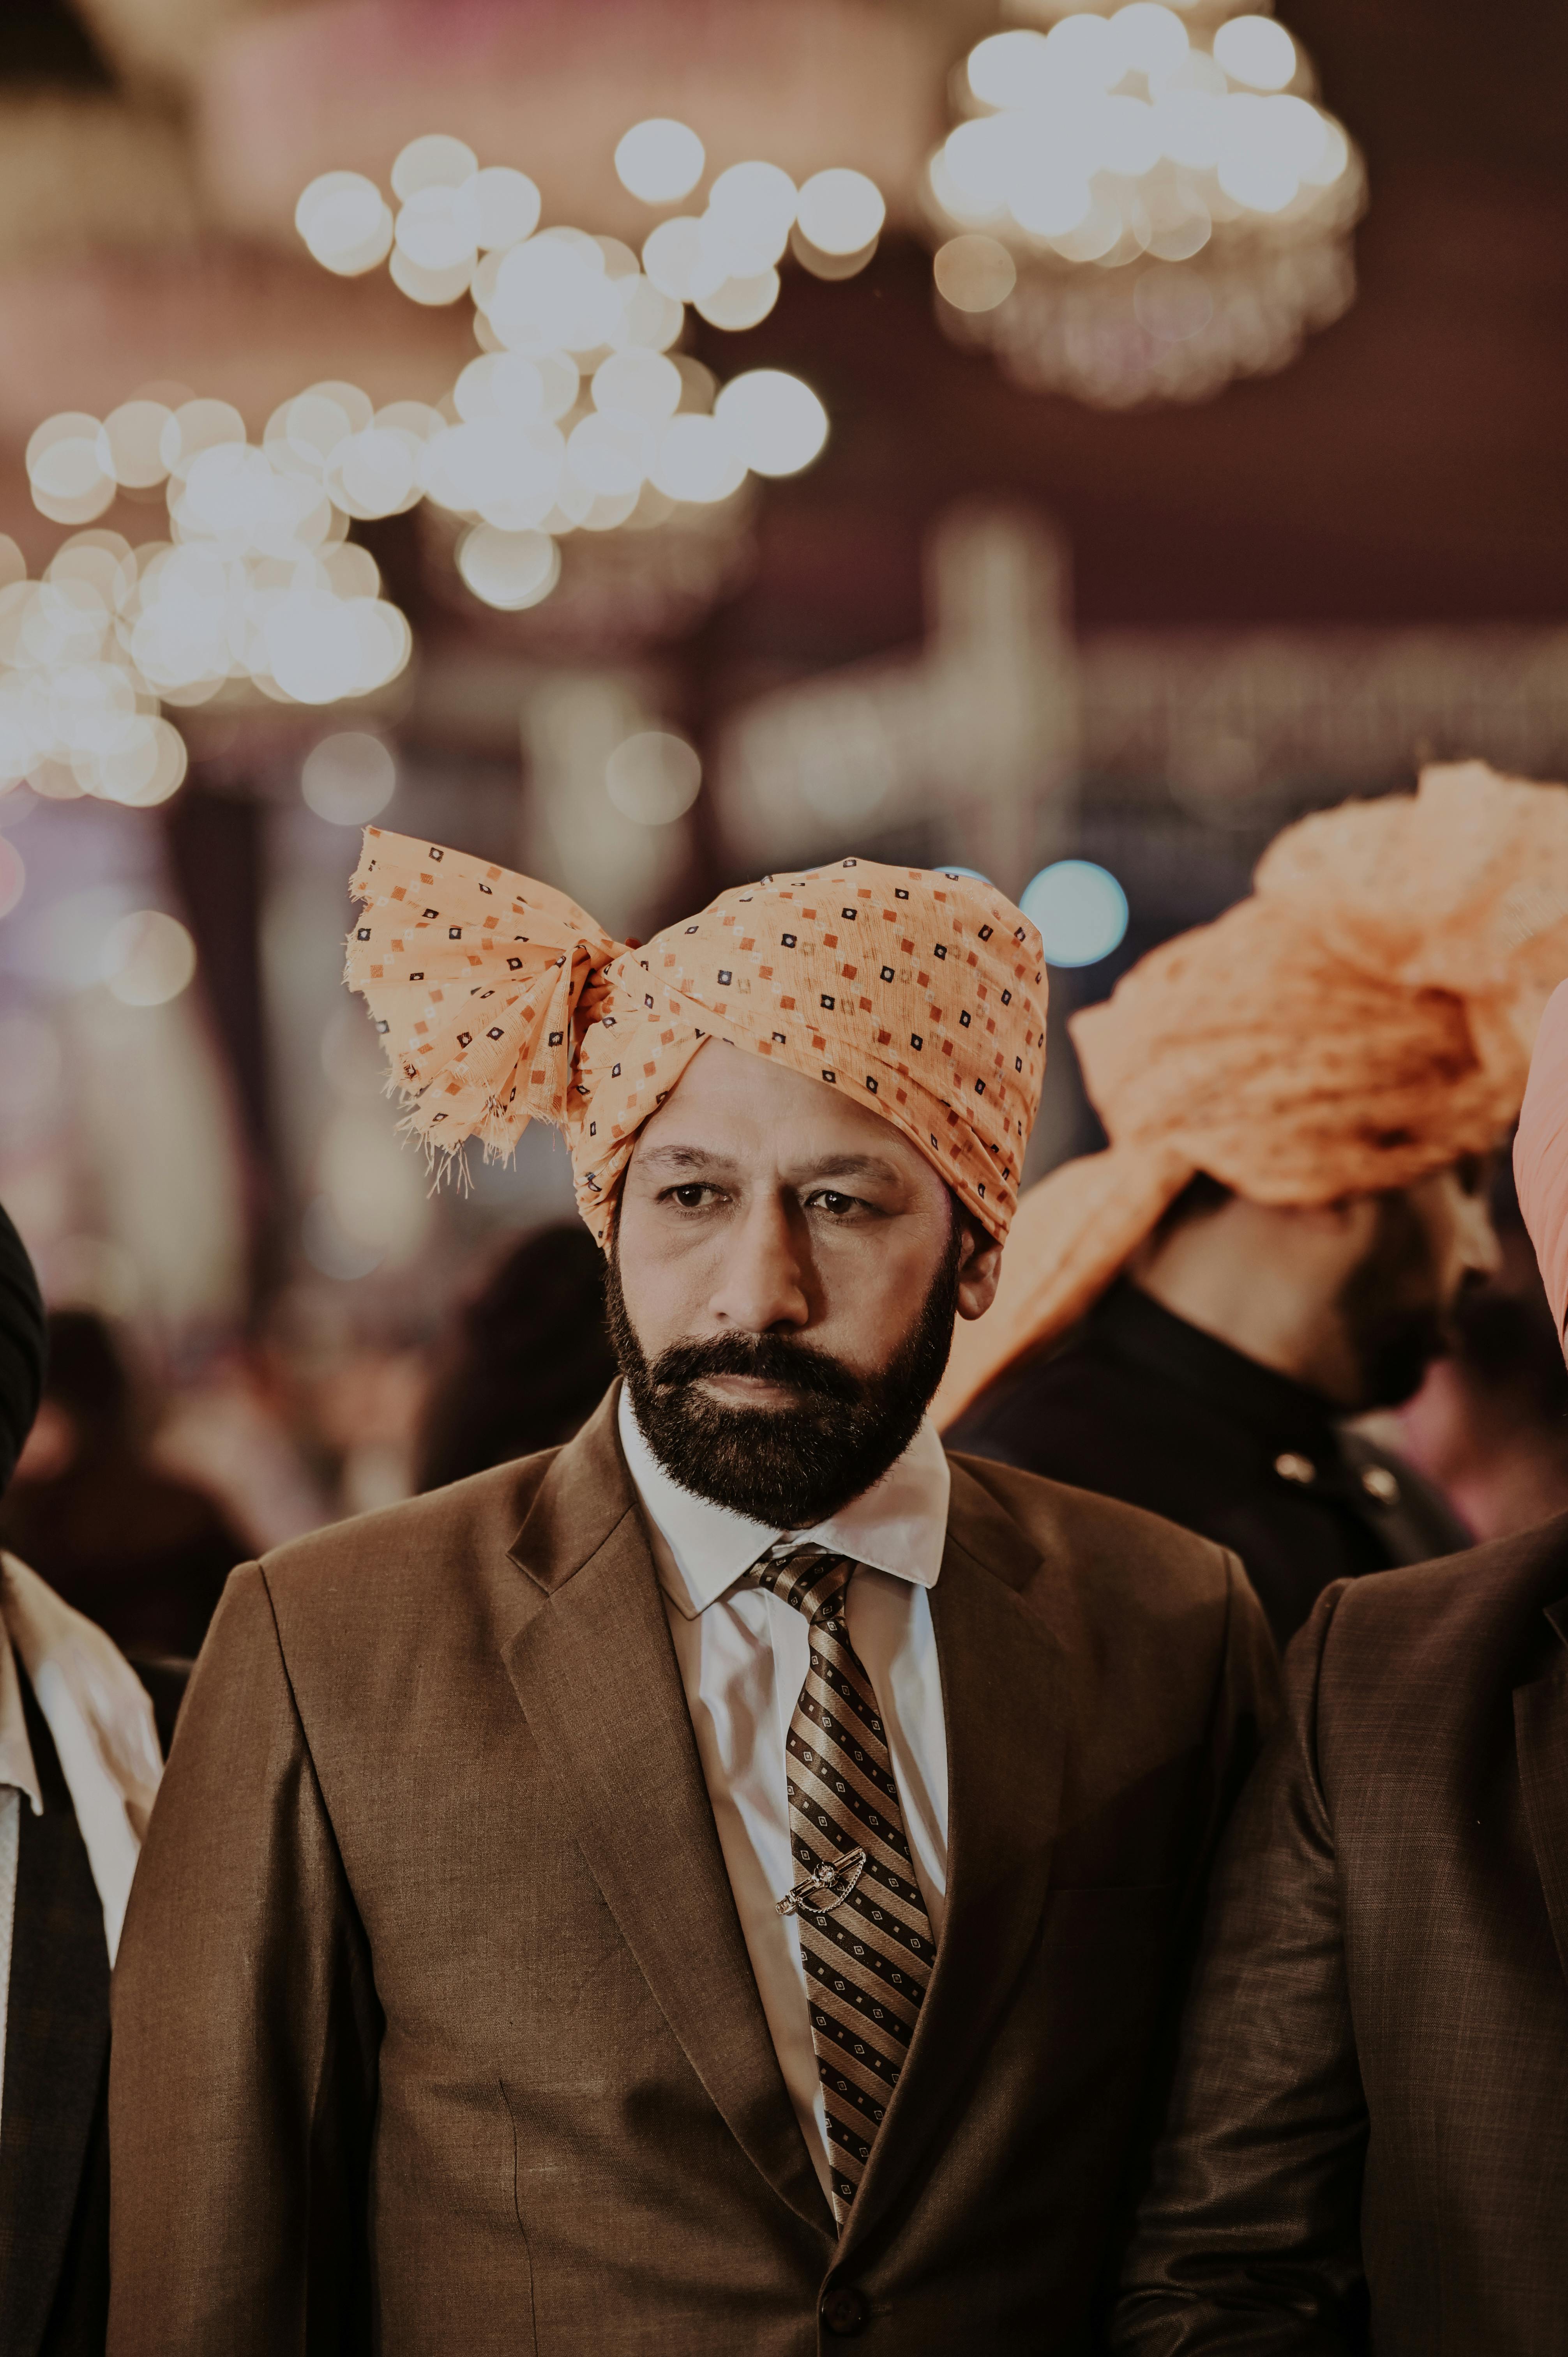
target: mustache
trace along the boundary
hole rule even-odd
[[[708,1377],[732,1375],[759,1378],[814,1397],[853,1406],[864,1400],[866,1389],[861,1379],[832,1355],[809,1343],[778,1335],[736,1332],[668,1346],[649,1366],[649,1379],[657,1391],[682,1390]]]

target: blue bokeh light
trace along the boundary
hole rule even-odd
[[[1129,914],[1127,899],[1120,883],[1108,870],[1093,862],[1074,858],[1054,862],[1034,877],[1021,897],[1020,906],[1041,932],[1047,963],[1062,969],[1096,963],[1118,947],[1126,933]]]

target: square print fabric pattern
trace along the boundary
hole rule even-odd
[[[788,881],[769,879],[717,901],[700,918],[668,930],[615,968],[615,1004],[585,1039],[581,1080],[593,1102],[578,1164],[591,1191],[614,1190],[638,1127],[657,1109],[703,1037],[719,1037],[846,1092],[878,1111],[908,1136],[990,1231],[1004,1233],[1016,1206],[1018,1178],[1044,1072],[1043,957],[1036,934],[1017,910],[985,886],[850,859]],[[628,1026],[619,1002],[635,994],[639,969],[646,983],[630,1025],[643,1034],[635,1071],[621,1047]]]
[[[991,1233],[1005,1235],[1044,1073],[1045,960],[1037,931],[994,888],[970,878],[856,860],[736,888],[636,950],[621,949],[562,894],[508,870],[371,828],[352,888],[365,912],[349,941],[346,981],[364,993],[379,1023],[414,1134],[453,1150],[476,1135],[489,1152],[508,1152],[531,1117],[564,1126],[573,1155],[579,1207],[601,1243],[635,1136],[707,1039],[720,1039],[846,1092],[902,1130]]]

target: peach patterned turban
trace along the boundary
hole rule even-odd
[[[1568,1318],[1568,983],[1555,991],[1540,1025],[1514,1146],[1514,1169],[1520,1203],[1561,1339]]]
[[[1568,969],[1568,789],[1514,781],[1474,762],[1428,769],[1416,793],[1344,804],[1288,827],[1262,857],[1250,899],[1144,957],[1105,1002],[1077,1016],[1070,1028],[1110,1149],[1064,1165],[1023,1198],[992,1311],[959,1331],[935,1414],[948,1422],[1013,1361],[1051,1342],[1084,1314],[1199,1170],[1260,1204],[1322,1204],[1353,1193],[1403,1188],[1462,1156],[1494,1147],[1519,1109],[1540,1011]]]
[[[972,878],[848,859],[811,873],[736,888],[636,949],[617,943],[562,893],[497,866],[371,827],[350,890],[364,910],[349,941],[346,982],[365,996],[383,1038],[412,1132],[449,1154],[477,1135],[489,1155],[510,1153],[531,1118],[564,1129],[572,1153],[579,1210],[602,1245],[636,1135],[707,1039],[718,1039],[844,1091],[906,1135],[992,1234],[1006,1235],[1044,1072],[1046,987],[1043,952],[1036,929],[994,889]]]

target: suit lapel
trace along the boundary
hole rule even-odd
[[[10,2357],[29,2357],[40,2346],[59,2282],[94,2135],[103,2134],[101,2104],[109,2043],[109,1968],[102,1906],[48,1730],[23,1677],[24,1709],[45,1810],[36,1818],[23,1798],[0,2120],[0,2348]],[[96,2272],[95,2292],[106,2290],[106,2253],[96,2249],[75,2253],[74,2264]]]
[[[1568,1655],[1561,1653],[1541,1677],[1514,1690],[1516,1736],[1525,1812],[1559,1957],[1564,1973],[1568,1976]],[[1568,1598],[1547,1609],[1546,1617],[1561,1640],[1568,1640]]]
[[[1065,1747],[1065,1648],[1019,1595],[1041,1561],[1014,1523],[960,1464],[954,1461],[947,1546],[931,1605],[942,1686],[950,1777],[948,1908],[933,1974],[899,2084],[872,2152],[845,2233],[843,2255],[860,2244],[887,2212],[963,2098],[1033,1946],[1043,1915],[1058,1817]]]
[[[745,2152],[799,2217],[830,2235],[832,2220],[778,2065],[731,1891],[650,1549],[614,1431],[614,1393],[586,1429],[555,1461],[510,1553],[530,1580],[502,1653],[513,1688],[585,1857],[675,2037]]]

